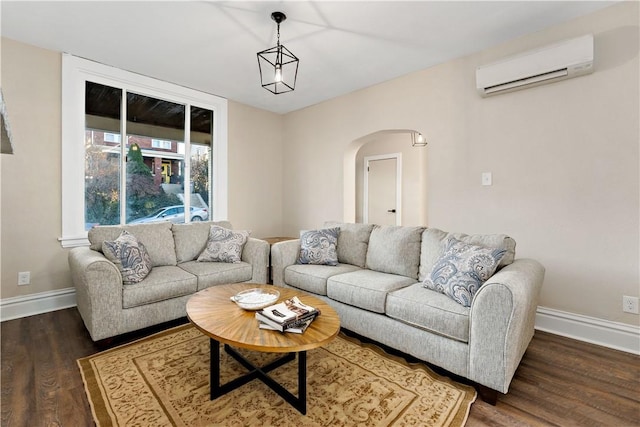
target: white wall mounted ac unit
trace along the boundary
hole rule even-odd
[[[482,97],[513,91],[575,77],[593,72],[594,44],[593,35],[590,34],[519,54],[494,63],[476,68],[477,89]]]

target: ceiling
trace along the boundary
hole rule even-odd
[[[48,1],[42,2],[1,0],[1,36],[47,49],[64,52],[206,92],[277,113],[287,113],[505,42],[611,5],[616,1],[490,1],[146,1]],[[276,24],[269,18],[272,11],[282,11],[289,17],[281,26],[281,42],[301,60],[295,92],[275,95],[260,87],[256,53],[276,44]]]

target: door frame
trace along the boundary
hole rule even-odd
[[[383,154],[364,157],[363,168],[363,222],[368,224],[368,178],[369,162],[379,160],[395,159],[396,161],[396,226],[402,225],[402,153],[397,153]]]

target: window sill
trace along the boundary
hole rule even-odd
[[[91,245],[86,235],[82,236],[70,237],[71,236],[57,238],[63,248],[69,248],[85,246]]]

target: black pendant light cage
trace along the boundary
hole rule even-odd
[[[280,23],[286,19],[286,15],[280,12],[272,12],[271,17],[277,24],[277,44],[276,46],[257,53],[257,56],[262,87],[275,94],[279,94],[294,91],[297,78],[299,59],[290,51],[285,46],[280,44]]]

